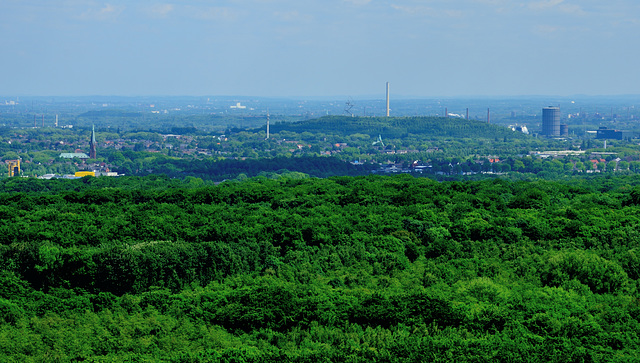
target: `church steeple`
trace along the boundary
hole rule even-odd
[[[93,125],[92,131],[90,144],[90,148],[89,157],[92,159],[96,159],[97,154],[96,151],[96,147],[95,130],[95,125]]]

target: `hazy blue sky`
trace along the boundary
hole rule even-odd
[[[385,82],[390,81],[392,94],[412,96],[507,95],[640,94],[640,0],[226,0],[212,1],[184,0],[172,2],[143,1],[33,0],[0,0],[0,95],[231,95],[304,97],[308,96],[369,95],[384,97]]]

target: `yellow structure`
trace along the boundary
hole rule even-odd
[[[91,171],[82,171],[80,172],[76,172],[75,175],[76,177],[80,177],[91,176],[95,177],[95,172]]]
[[[9,174],[8,175],[9,177],[20,176],[21,172],[20,165],[20,161],[19,159],[17,160],[7,160],[6,162],[8,165],[8,170]]]

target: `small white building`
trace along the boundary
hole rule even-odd
[[[89,157],[87,154],[83,153],[61,153],[59,157],[61,158],[68,159],[78,158],[81,159],[89,159]]]

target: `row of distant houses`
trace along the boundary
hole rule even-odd
[[[46,174],[38,177],[38,179],[79,179],[86,176],[90,176],[94,177],[105,176],[113,177],[118,176],[117,172],[92,171],[91,171],[80,171],[73,174],[66,174],[62,175],[54,174]]]

